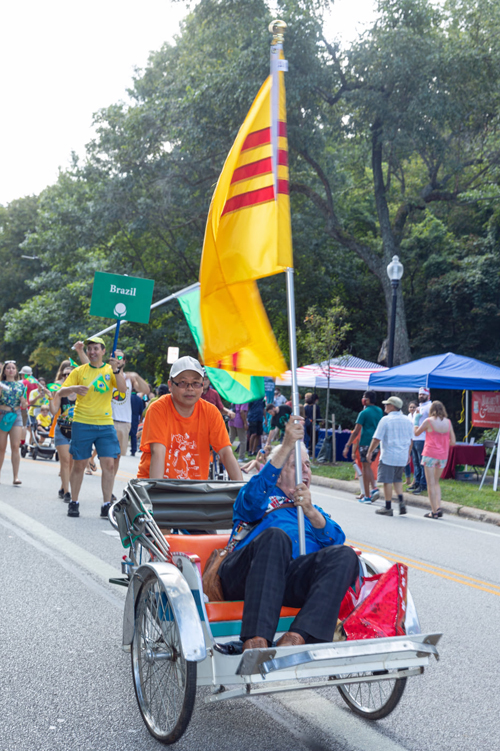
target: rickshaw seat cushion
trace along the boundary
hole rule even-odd
[[[208,618],[210,622],[216,622],[242,620],[243,612],[244,601],[224,601],[222,602],[210,602],[205,604]],[[280,618],[289,617],[293,617],[298,614],[300,609],[285,607],[281,607]]]
[[[206,563],[213,550],[225,547],[229,539],[229,534],[222,535],[164,535],[172,552],[181,552],[195,554],[199,556],[201,564],[201,570],[203,571]],[[242,620],[244,601],[225,601],[223,602],[210,602],[205,604],[209,621],[216,622]],[[300,610],[295,608],[282,607],[280,617],[295,616]]]
[[[229,534],[215,535],[182,535],[172,534],[164,536],[169,545],[172,552],[181,552],[199,555],[202,573],[203,572],[207,561],[214,549],[225,548],[229,540]]]

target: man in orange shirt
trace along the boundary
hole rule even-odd
[[[219,455],[232,481],[243,481],[242,473],[234,456],[226,428],[219,410],[213,405],[201,399],[203,384],[204,370],[200,363],[192,357],[186,356],[177,360],[172,366],[168,383],[171,393],[161,397],[150,405],[146,413],[140,448],[142,453],[138,473],[139,478],[159,478],[208,480],[211,446]]]

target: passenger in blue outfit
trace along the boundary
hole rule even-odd
[[[349,586],[355,584],[359,569],[357,555],[350,547],[344,547],[345,533],[320,507],[312,505],[310,489],[311,472],[308,452],[302,443],[302,463],[303,483],[295,485],[295,443],[304,437],[303,419],[293,416],[287,424],[283,443],[274,449],[266,466],[241,489],[234,506],[233,517],[234,525],[231,540],[235,547],[220,566],[219,573],[225,600],[244,600],[241,636],[244,649],[267,647],[273,642],[282,606],[301,608],[288,631],[276,642],[281,646],[332,641],[341,602]],[[299,556],[297,506],[303,507],[305,521],[306,555]]]

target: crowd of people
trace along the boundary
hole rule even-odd
[[[105,518],[114,499],[113,487],[121,456],[141,452],[138,477],[172,477],[180,479],[206,479],[212,450],[217,453],[230,479],[242,479],[242,473],[260,473],[267,463],[274,443],[282,441],[292,413],[292,405],[276,386],[271,404],[263,398],[226,407],[197,359],[182,357],[172,367],[168,383],[159,385],[153,393],[148,382],[137,373],[127,370],[127,356],[120,348],[107,361],[104,341],[98,336],[72,346],[82,363],[78,366],[71,358],[61,362],[53,382],[48,384],[43,377],[34,378],[32,368],[27,365],[18,370],[14,360],[0,364],[0,472],[3,465],[8,440],[10,444],[14,487],[19,485],[20,450],[53,442],[59,458],[61,484],[59,495],[68,505],[68,516],[79,516],[79,495],[84,475],[97,471],[96,456],[100,462],[102,497],[101,515]],[[377,404],[374,391],[365,392],[355,426],[342,453],[346,458],[350,449],[361,468],[362,491],[358,497],[360,502],[371,505],[380,495],[379,482],[383,487],[385,506],[376,510],[378,514],[392,516],[393,489],[398,499],[400,515],[407,513],[403,497],[403,473],[408,491],[418,495],[427,490],[431,507],[427,516],[438,520],[442,515],[439,477],[455,435],[443,403],[431,401],[429,389],[419,388],[418,402],[410,401],[407,415],[403,414],[403,401],[395,395],[383,400],[384,412]],[[304,447],[311,454],[313,432],[321,418],[317,394],[308,392],[299,408],[304,428]]]
[[[429,518],[438,519],[442,517],[441,498],[439,479],[448,457],[449,448],[455,444],[456,440],[452,424],[441,401],[431,401],[429,389],[422,386],[419,390],[418,403],[410,402],[407,416],[403,412],[403,400],[396,396],[392,396],[382,402],[385,408],[385,416],[380,407],[376,406],[376,394],[372,391],[365,392],[362,399],[363,408],[358,415],[355,426],[344,448],[343,455],[347,457],[349,450],[355,450],[361,464],[363,489],[358,500],[366,504],[371,503],[380,496],[377,481],[383,484],[385,506],[376,510],[377,515],[393,516],[392,501],[394,489],[398,499],[400,516],[407,513],[403,492],[403,472],[406,477],[407,489],[414,494],[421,494],[424,490],[428,490],[431,509],[425,516]],[[415,482],[411,483],[412,468]]]
[[[243,481],[242,470],[255,473],[241,489],[234,507],[232,534],[218,573],[221,598],[244,601],[241,637],[243,650],[271,646],[282,605],[301,608],[287,632],[276,642],[280,646],[332,641],[341,602],[349,586],[354,587],[360,572],[356,553],[345,544],[345,532],[321,508],[312,504],[310,445],[319,415],[316,395],[307,393],[299,415],[292,417],[292,406],[277,387],[271,404],[262,399],[226,407],[198,360],[186,355],[172,365],[167,384],[161,384],[154,396],[147,382],[137,373],[126,369],[127,357],[121,349],[108,358],[104,341],[96,335],[74,345],[81,363],[63,359],[52,384],[34,376],[29,365],[19,371],[14,360],[0,365],[0,471],[10,439],[14,486],[19,486],[20,448],[23,441],[41,446],[52,439],[59,457],[61,484],[59,495],[66,503],[69,517],[79,517],[79,496],[85,472],[91,471],[96,454],[101,466],[102,517],[107,517],[114,498],[113,487],[121,456],[137,454],[140,439],[138,478],[208,480],[211,455],[216,451],[231,481]],[[442,516],[439,478],[455,436],[442,402],[431,402],[429,389],[421,388],[417,403],[410,402],[408,416],[403,413],[403,401],[395,395],[382,401],[385,413],[376,404],[376,394],[368,390],[363,396],[361,409],[343,454],[356,450],[362,469],[362,503],[371,503],[379,496],[378,482],[383,485],[385,505],[375,513],[392,517],[393,488],[397,495],[400,515],[407,513],[403,497],[403,473],[409,482],[414,469],[413,493],[428,488],[431,510],[426,516],[437,520]],[[297,531],[297,508],[304,512],[306,554],[300,556]],[[295,444],[301,440],[302,481],[298,485],[295,478]]]

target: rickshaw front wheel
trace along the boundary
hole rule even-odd
[[[337,687],[343,699],[354,713],[366,719],[377,720],[384,718],[392,712],[398,704],[405,689],[407,677],[397,678],[398,671],[380,671],[359,674],[360,682],[342,684]],[[374,681],[363,681],[363,677],[369,677],[384,674],[391,675],[389,679]],[[350,678],[358,677],[358,673],[344,676]]]
[[[197,666],[195,662],[185,660],[182,654],[180,634],[168,593],[164,589],[155,574],[151,573],[145,580],[136,602],[135,627],[131,653],[134,685],[139,708],[149,732],[162,743],[169,744],[176,742],[184,733],[189,723],[195,703]]]

